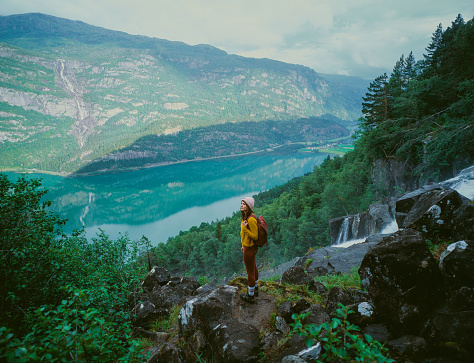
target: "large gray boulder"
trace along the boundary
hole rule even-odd
[[[213,353],[213,357],[212,361],[218,363],[224,363],[257,362],[259,353],[259,331],[252,325],[233,320],[217,325],[210,333],[208,337],[209,345],[209,350]]]
[[[298,265],[302,267],[307,265],[306,270],[309,275],[313,277],[328,274],[339,274],[350,273],[354,268],[358,268],[367,252],[378,243],[376,242],[361,242],[345,248],[336,246],[320,248],[312,251],[305,255],[304,258],[298,261]]]
[[[178,319],[180,336],[187,336],[192,335],[196,330],[201,330],[205,337],[218,325],[232,318],[232,308],[239,289],[233,286],[225,285],[211,292],[187,301],[181,311]]]
[[[377,314],[394,332],[408,334],[415,334],[420,331],[428,314],[437,306],[445,295],[446,288],[443,277],[436,261],[429,250],[421,233],[410,229],[405,229],[397,232],[385,238],[376,246],[371,249],[365,256],[359,269],[359,273],[363,285],[369,293]]]
[[[401,197],[396,203],[397,218],[397,222],[400,228],[409,228],[414,229],[422,233],[429,239],[433,241],[440,239],[449,239],[455,237],[454,222],[460,211],[464,209],[468,204],[469,200],[454,190],[433,186],[431,189],[427,188],[418,190]]]

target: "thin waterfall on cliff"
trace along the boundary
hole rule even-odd
[[[346,217],[343,222],[341,226],[340,230],[336,243],[336,245],[339,245],[341,243],[342,243],[348,239],[349,229],[349,217]]]
[[[460,194],[472,200],[474,199],[474,166],[464,169],[455,177],[439,183],[442,186],[455,190]],[[342,247],[348,247],[354,244],[364,242],[368,236],[356,239],[348,240],[349,231],[352,227],[352,236],[356,236],[360,221],[360,215],[355,215],[353,223],[351,227],[349,217],[346,217],[341,225],[337,240],[333,246]],[[395,218],[378,233],[383,234],[388,234],[395,233],[399,229]]]

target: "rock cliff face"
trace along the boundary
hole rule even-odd
[[[273,120],[291,120],[328,114],[350,122],[360,116],[360,98],[366,89],[366,82],[360,82],[361,87],[354,87],[353,79],[349,86],[329,81],[309,68],[268,60],[248,59],[231,55],[210,46],[189,46],[182,43],[129,35],[41,14],[26,14],[0,18],[0,55],[2,63],[0,98],[0,110],[8,113],[0,130],[5,150],[12,150],[6,158],[13,160],[11,166],[20,165],[56,169],[75,170],[91,161],[130,144],[144,135],[162,135],[229,122]],[[39,128],[32,132],[31,126],[42,123],[51,131],[43,134]],[[48,152],[37,151],[45,144]]]

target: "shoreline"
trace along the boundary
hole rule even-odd
[[[295,142],[276,146],[262,150],[255,151],[238,154],[200,158],[189,160],[184,160],[147,164],[137,167],[131,167],[124,169],[110,169],[94,172],[77,174],[74,172],[59,172],[47,170],[32,169],[4,168],[0,167],[0,173],[5,172],[13,172],[17,174],[42,174],[59,176],[71,178],[77,178],[102,175],[123,173],[158,167],[174,165],[186,163],[232,158],[237,158],[252,155],[262,154],[262,155],[274,153],[280,148],[298,145],[307,145],[308,142],[302,142]],[[332,150],[325,150],[305,151],[295,150],[294,153],[302,152],[305,153],[316,153],[338,155],[342,155]]]

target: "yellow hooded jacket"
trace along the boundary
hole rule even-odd
[[[243,225],[243,220],[241,223],[241,231],[240,233],[242,246],[251,247],[255,244],[254,243],[253,241],[258,239],[258,229],[257,220],[254,214],[250,214],[252,215],[248,218],[248,228]]]

